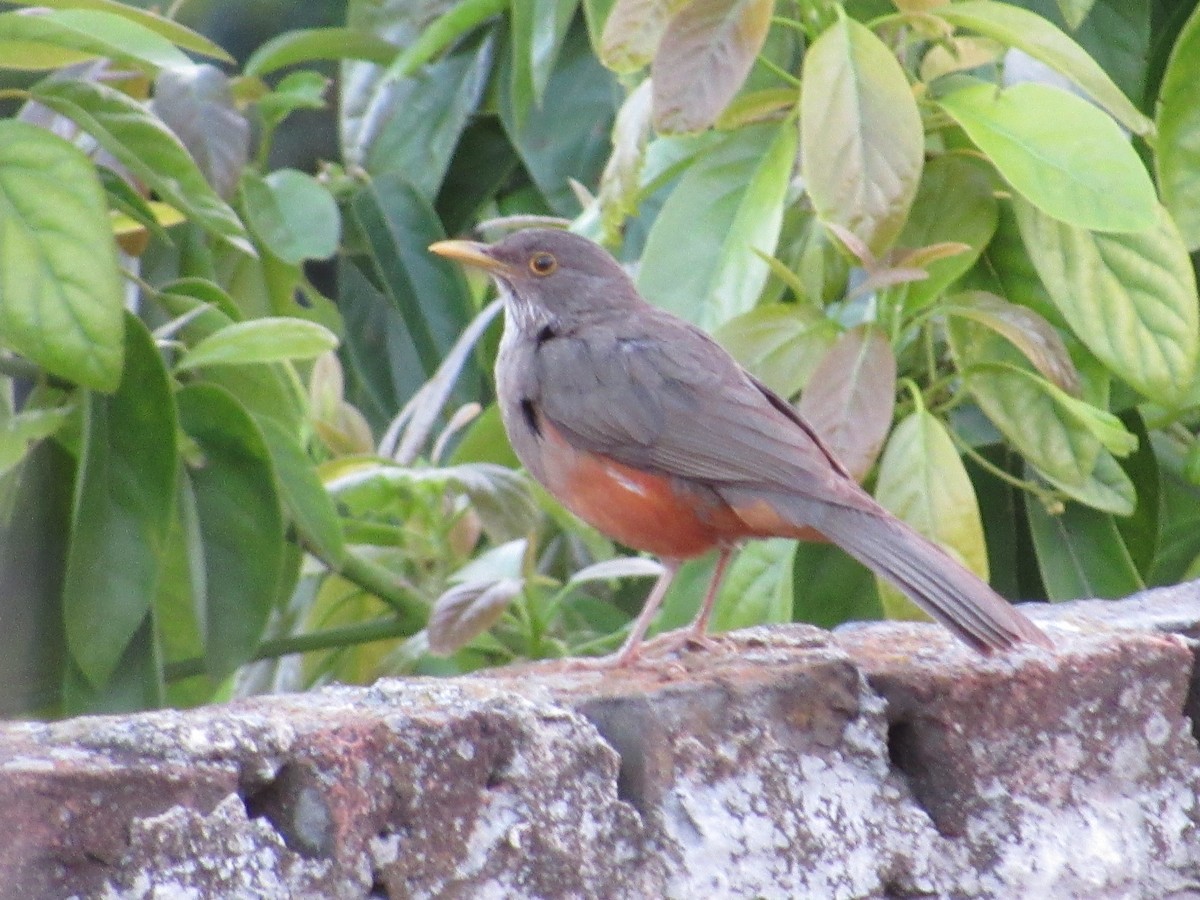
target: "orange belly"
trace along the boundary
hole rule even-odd
[[[689,489],[677,480],[644,472],[605,457],[583,453],[570,446],[560,435],[547,426],[541,462],[546,488],[574,514],[620,544],[668,558],[684,559],[701,555],[718,546],[750,535],[750,530],[720,498]]]

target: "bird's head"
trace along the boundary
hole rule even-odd
[[[593,316],[626,309],[643,303],[626,272],[608,252],[588,239],[565,231],[532,229],[516,232],[493,244],[459,240],[440,241],[429,247],[433,253],[485,271],[497,282],[510,314],[521,329],[535,331],[548,324],[569,323]]]

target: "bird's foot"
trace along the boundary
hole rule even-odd
[[[689,626],[661,634],[641,645],[641,654],[650,657],[660,657],[685,650],[701,650],[712,651],[720,647],[720,640],[714,637]]]

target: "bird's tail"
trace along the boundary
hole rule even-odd
[[[1041,629],[948,553],[871,500],[861,505],[827,507],[818,527],[825,536],[874,572],[892,582],[919,606],[964,641],[982,652],[1008,649],[1025,642],[1050,649],[1053,645]]]

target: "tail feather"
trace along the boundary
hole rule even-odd
[[[1025,642],[1052,649],[1052,644],[1043,631],[952,556],[882,508],[838,506],[826,509],[819,526],[824,535],[874,572],[892,582],[918,605],[964,641],[982,652],[1010,649]]]

